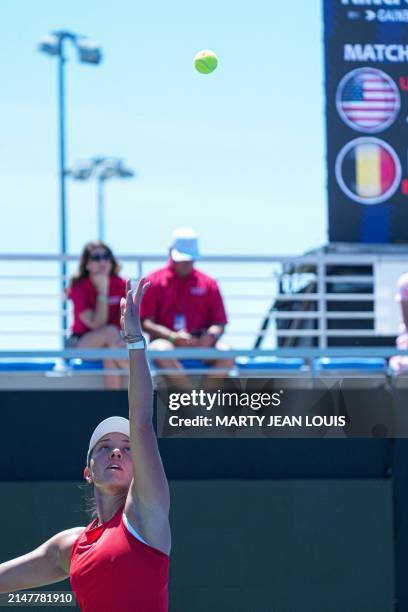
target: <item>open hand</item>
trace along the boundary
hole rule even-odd
[[[121,328],[125,336],[142,336],[142,332],[140,318],[140,305],[142,297],[150,285],[150,281],[146,283],[144,277],[139,279],[136,290],[133,292],[131,289],[131,284],[130,280],[126,280],[126,298],[122,298],[120,304],[121,315],[120,320]]]

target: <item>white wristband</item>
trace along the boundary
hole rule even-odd
[[[130,350],[145,349],[146,345],[146,343],[144,339],[140,340],[140,341],[132,343],[127,343],[127,347],[129,351]]]

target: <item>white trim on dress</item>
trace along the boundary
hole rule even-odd
[[[122,514],[123,522],[124,524],[127,529],[133,536],[144,544],[150,546],[139,534],[131,525],[128,520],[125,514],[125,513]]]

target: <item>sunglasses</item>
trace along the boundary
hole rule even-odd
[[[106,252],[104,253],[98,253],[90,254],[89,259],[94,262],[106,261],[111,259],[110,254]]]

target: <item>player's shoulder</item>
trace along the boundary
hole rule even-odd
[[[79,527],[76,527],[65,530],[58,533],[50,539],[48,543],[55,548],[58,560],[58,564],[69,574],[69,570],[72,551],[75,542],[85,529],[84,525]]]
[[[60,551],[61,550],[68,548],[73,545],[75,541],[79,536],[86,528],[85,526],[77,526],[79,527],[74,527],[60,532],[51,538],[58,547]]]

